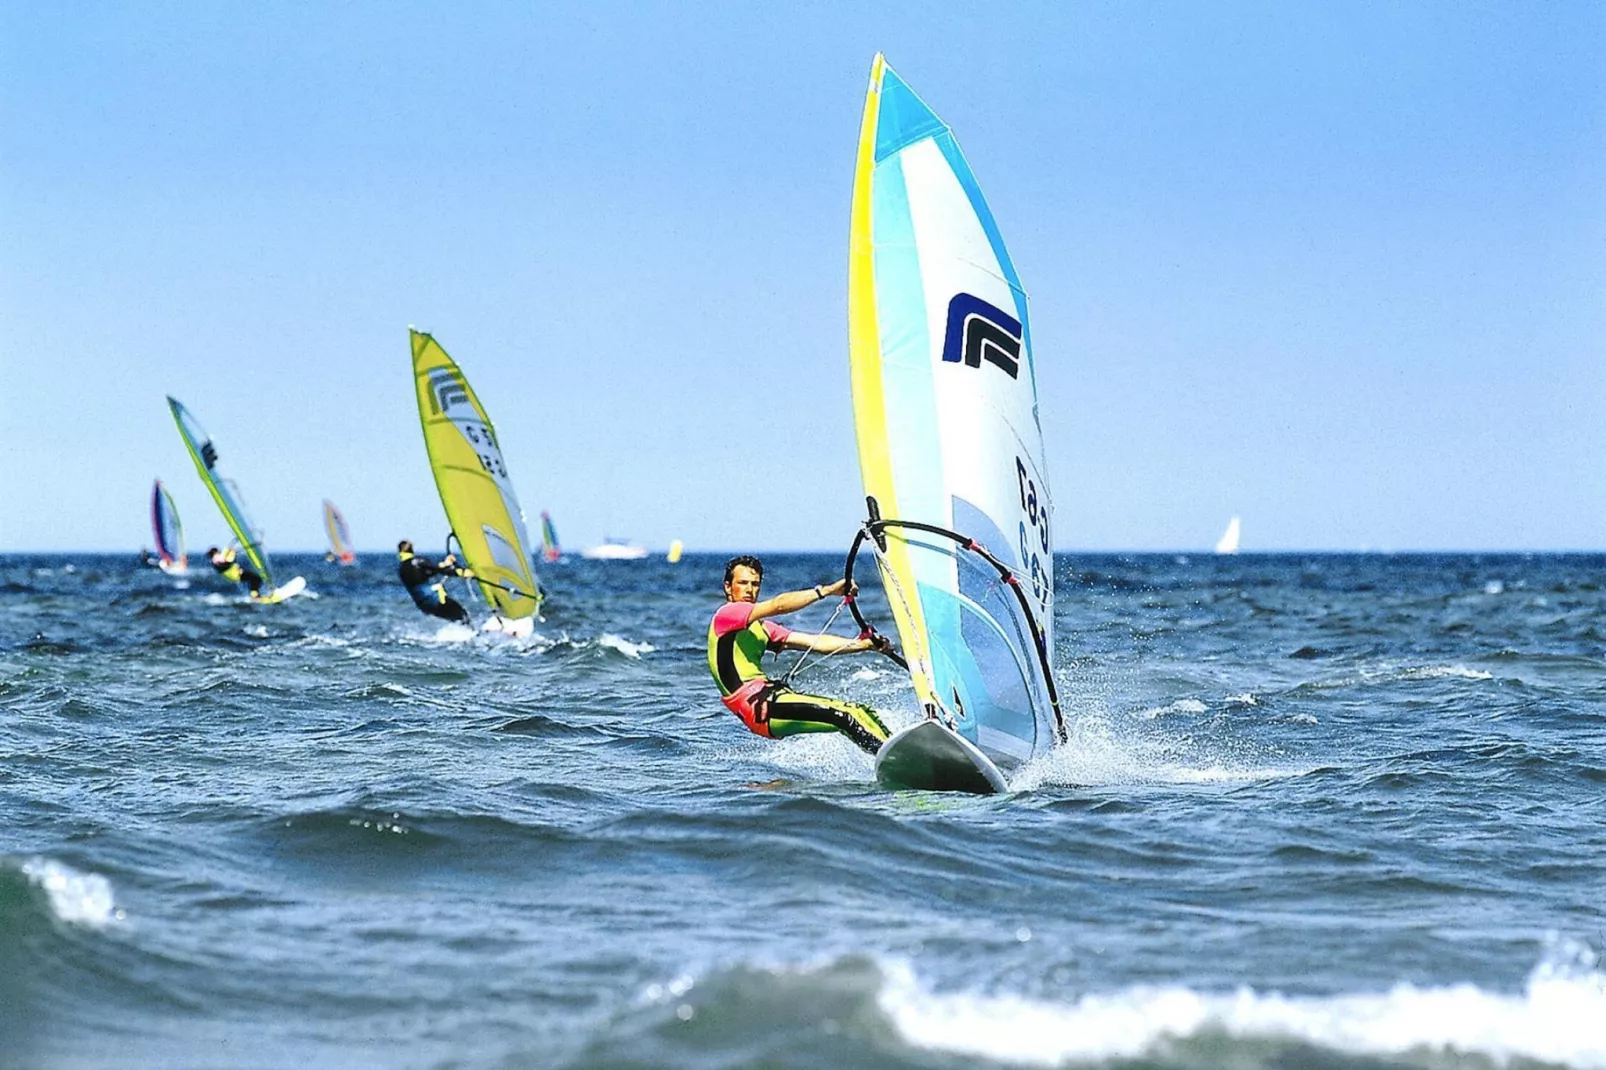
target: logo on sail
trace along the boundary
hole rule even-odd
[[[1023,342],[1022,324],[1002,310],[971,294],[959,293],[950,300],[942,360],[946,362],[961,363],[978,369],[984,360],[1001,368],[1013,379],[1018,378]]]
[[[431,373],[429,382],[432,413],[439,414],[457,403],[466,403],[468,399],[467,389],[454,369],[440,368]]]

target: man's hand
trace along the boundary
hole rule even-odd
[[[856,582],[850,585],[845,578],[828,585],[822,585],[819,589],[822,593],[821,597],[843,596],[845,594],[850,597],[857,595],[858,589]]]
[[[878,653],[885,654],[890,654],[893,650],[892,642],[889,638],[876,632],[869,637],[870,649]]]

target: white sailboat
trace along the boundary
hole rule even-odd
[[[1239,516],[1232,516],[1224,532],[1215,545],[1215,553],[1220,554],[1236,554],[1239,548],[1241,529]]]

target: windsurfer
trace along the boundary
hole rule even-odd
[[[457,567],[455,555],[448,554],[444,559],[437,563],[415,555],[412,542],[403,539],[398,545],[398,575],[416,606],[426,614],[458,623],[470,624],[470,617],[467,609],[447,594],[443,579],[448,576],[473,577],[471,569]]]
[[[709,668],[721,692],[723,702],[753,733],[773,739],[803,733],[839,731],[867,753],[874,754],[889,734],[878,716],[867,707],[831,698],[795,692],[783,682],[768,680],[759,662],[765,651],[796,650],[832,654],[890,650],[885,637],[850,638],[790,630],[768,618],[795,612],[826,598],[843,595],[847,580],[808,589],[786,592],[758,601],[764,567],[758,558],[745,554],[727,562],[723,583],[726,602],[713,617],[707,639]]]
[[[263,576],[241,563],[234,548],[220,549],[214,546],[208,549],[207,554],[213,568],[229,581],[241,583],[248,588],[253,599],[260,598],[263,584]]]

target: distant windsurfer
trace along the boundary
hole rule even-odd
[[[161,558],[147,549],[142,548],[141,552],[141,563],[142,567],[151,568],[161,568],[163,563]]]
[[[398,575],[416,606],[426,614],[457,623],[470,624],[470,616],[465,607],[447,594],[443,578],[450,576],[473,578],[472,570],[457,566],[455,555],[449,554],[438,563],[416,555],[409,539],[398,542]]]
[[[839,731],[866,752],[874,755],[889,733],[877,715],[867,707],[830,698],[793,691],[786,683],[768,680],[759,663],[765,652],[786,649],[832,654],[890,650],[885,637],[849,638],[790,630],[769,618],[798,611],[825,598],[843,595],[847,580],[803,590],[789,591],[758,601],[764,567],[757,557],[745,555],[731,559],[726,565],[723,585],[726,602],[713,616],[707,639],[709,668],[722,694],[722,701],[753,733],[772,738],[827,731]]]
[[[247,587],[253,599],[259,599],[264,581],[262,576],[239,561],[235,548],[220,549],[214,546],[208,549],[207,554],[213,568],[227,580],[240,583]]]

